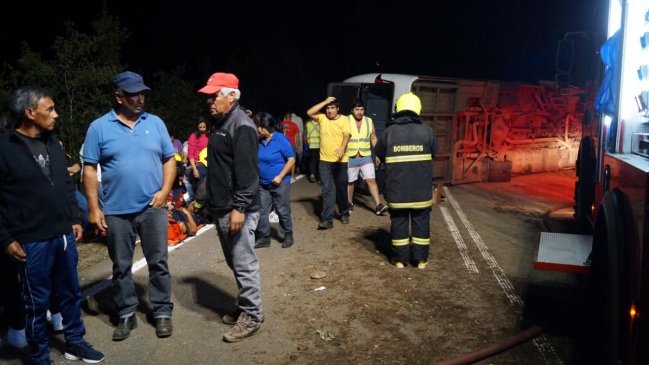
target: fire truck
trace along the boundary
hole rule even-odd
[[[604,71],[600,75],[601,82],[594,103],[594,112],[591,117],[582,119],[582,133],[576,166],[577,179],[574,196],[575,200],[574,215],[582,232],[574,235],[556,235],[545,240],[542,235],[536,266],[553,266],[557,268],[581,268],[588,273],[589,310],[594,312],[595,329],[593,350],[601,364],[649,364],[649,128],[649,0],[610,0],[601,26],[608,31],[602,39],[599,57]],[[565,48],[570,54],[574,48],[570,45]],[[578,67],[578,63],[565,68]]]

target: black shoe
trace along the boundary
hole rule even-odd
[[[383,215],[388,209],[389,208],[381,203],[380,203],[376,206],[375,213],[377,215]]]
[[[346,215],[342,215],[340,219],[341,219],[341,223],[344,224],[349,224],[350,220],[350,215],[348,214],[344,214]]]
[[[322,221],[318,224],[317,229],[319,230],[333,229],[333,223],[330,221]]]
[[[349,205],[349,212],[353,212],[354,210],[354,204],[350,202]]]
[[[255,245],[254,248],[265,248],[270,247],[271,244],[270,239],[269,237],[260,237],[255,241]]]
[[[137,328],[137,322],[135,314],[124,318],[120,318],[117,326],[114,332],[112,337],[113,341],[120,341],[125,339],[129,337],[131,330]]]
[[[282,244],[282,248],[287,248],[291,247],[294,243],[294,241],[292,233],[286,233],[285,236],[284,240]]]
[[[165,317],[161,318],[156,318],[155,320],[156,330],[156,334],[158,338],[164,338],[168,337],[172,335],[173,329],[171,318]]]
[[[310,175],[308,179],[309,179],[309,182],[314,183],[316,182],[316,179],[314,175]]]

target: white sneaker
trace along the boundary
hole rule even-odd
[[[7,334],[7,341],[11,347],[15,348],[20,349],[24,348],[28,346],[28,344],[26,340],[25,329],[20,330],[16,330],[9,327]]]
[[[274,211],[271,211],[269,215],[269,222],[272,223],[279,223],[279,218],[278,214]]]

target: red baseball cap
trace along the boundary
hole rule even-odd
[[[224,87],[238,89],[239,81],[237,77],[233,74],[229,73],[218,72],[211,75],[207,81],[206,85],[202,88],[197,91],[201,93],[210,95],[218,92]]]

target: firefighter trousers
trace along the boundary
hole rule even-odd
[[[412,261],[416,263],[428,261],[428,257],[430,241],[430,216],[431,208],[426,208],[422,209],[390,209],[392,258],[393,262],[407,262]]]

